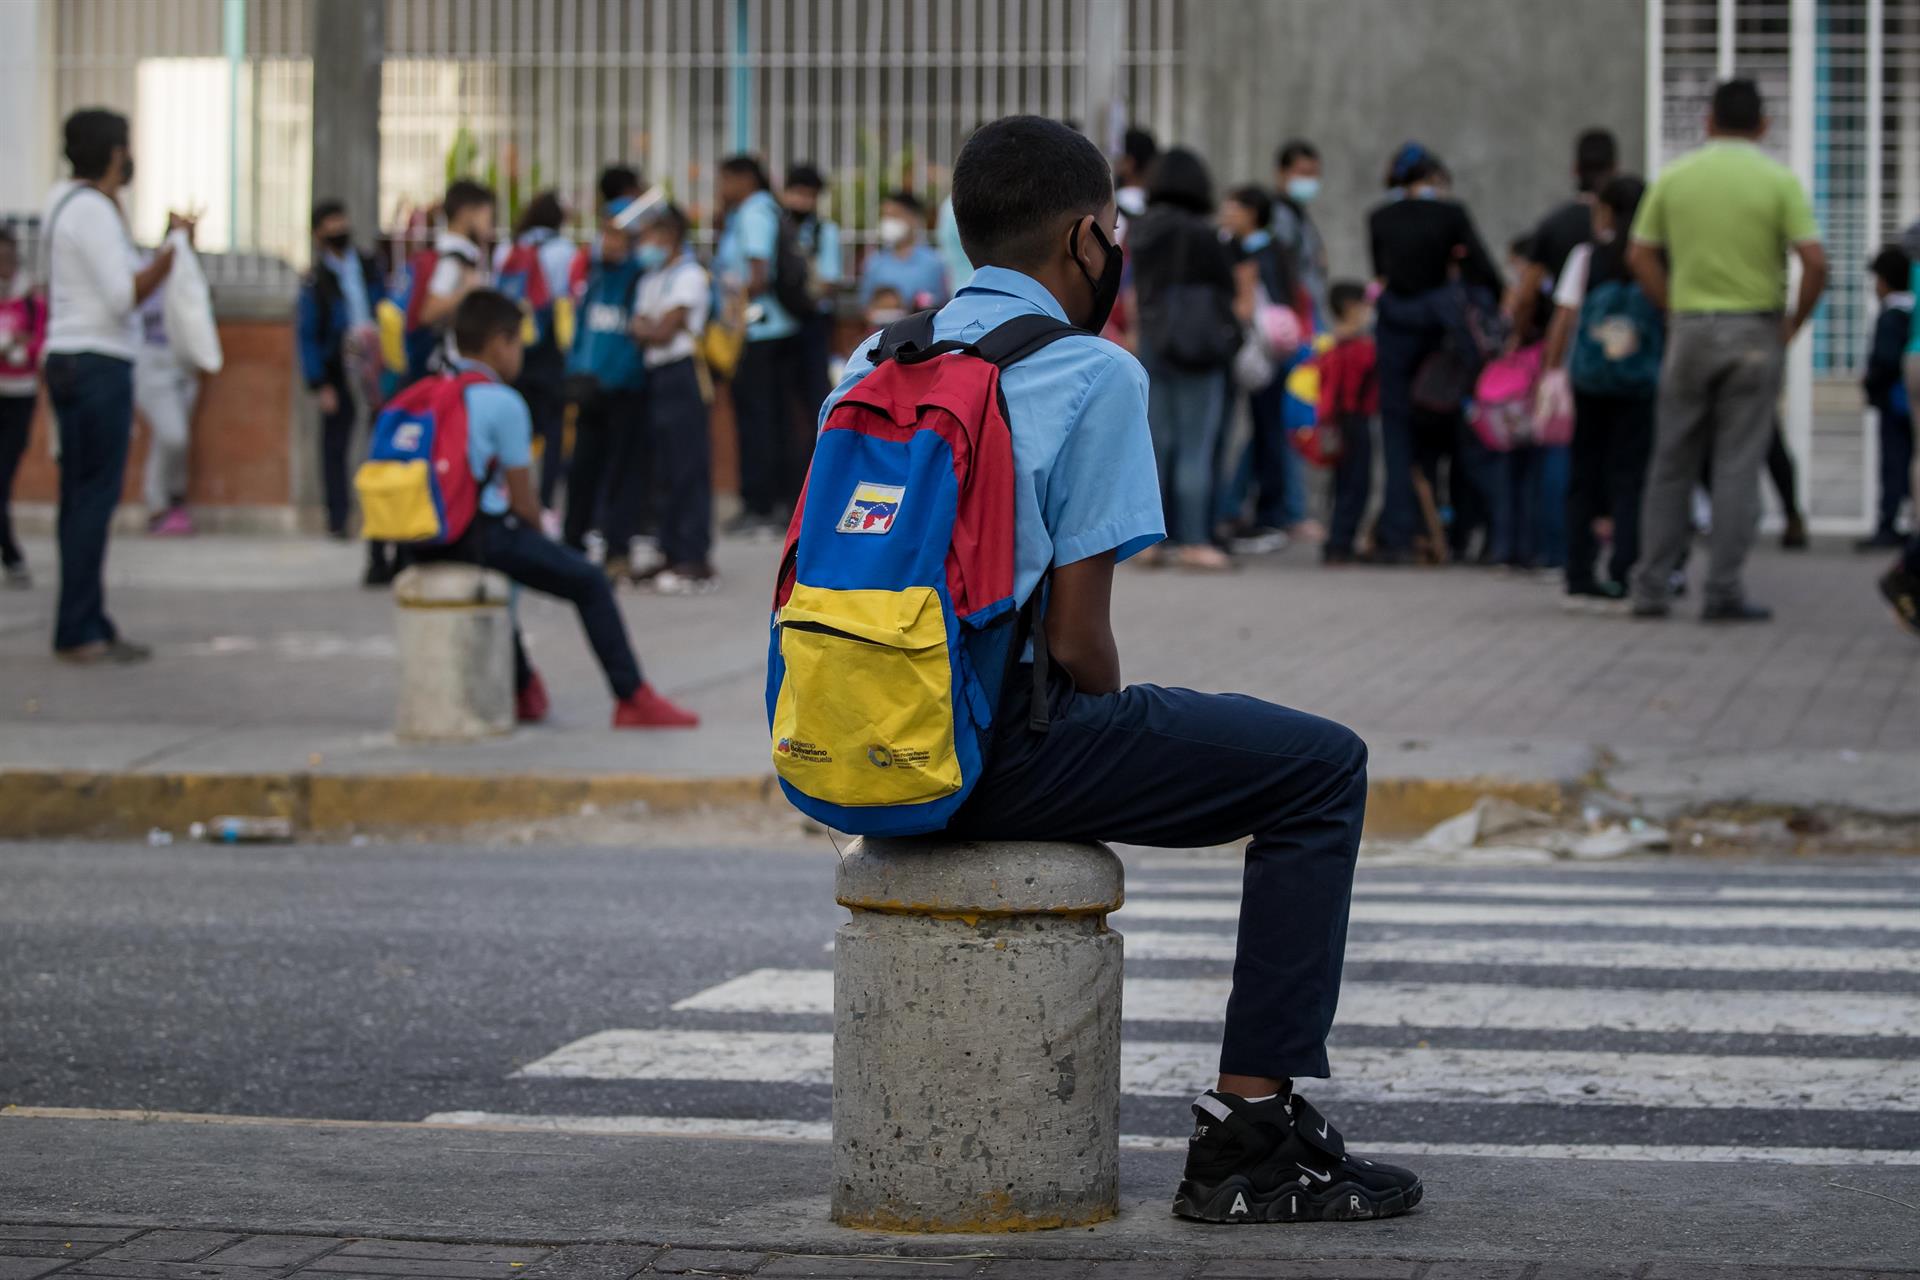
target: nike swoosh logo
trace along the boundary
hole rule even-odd
[[[1331,1173],[1320,1173],[1304,1165],[1296,1162],[1298,1168],[1310,1176],[1323,1183],[1331,1182]]]
[[[1329,1122],[1324,1122],[1318,1131],[1318,1136],[1324,1140],[1328,1135]]]

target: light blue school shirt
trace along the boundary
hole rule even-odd
[[[843,267],[840,229],[835,221],[817,217],[800,223],[795,234],[802,250],[809,256],[819,280],[829,283],[837,283],[842,279]],[[831,303],[823,302],[822,311],[831,311]]]
[[[493,477],[480,494],[479,509],[487,515],[504,516],[511,510],[505,475],[508,470],[532,465],[532,424],[526,402],[516,390],[500,382],[490,368],[476,361],[456,358],[453,365],[457,372],[476,372],[484,375],[489,381],[468,387],[465,393],[468,422],[470,467],[476,480],[484,480],[492,463]]]
[[[1165,537],[1163,510],[1147,414],[1147,375],[1137,360],[1115,344],[1091,335],[1075,335],[1057,341],[1010,367],[1001,378],[1012,430],[1016,475],[1016,599],[1026,601],[1049,566],[1066,565],[1113,550],[1121,561]],[[1066,320],[1061,304],[1038,281],[1014,270],[989,266],[975,271],[970,282],[935,318],[934,339],[976,341],[1006,320],[1034,312]],[[822,407],[821,421],[845,392],[871,370],[872,336],[850,357],[844,378]]]
[[[753,260],[766,262],[767,292],[750,299],[748,305],[763,308],[761,318],[749,325],[745,334],[749,342],[783,338],[798,332],[798,323],[780,305],[772,290],[783,211],[773,196],[764,190],[753,193],[728,215],[713,258],[714,271],[728,286],[745,291]]]
[[[881,248],[869,255],[864,265],[859,288],[859,302],[864,307],[870,303],[874,294],[881,289],[891,289],[899,295],[902,304],[909,312],[944,305],[951,295],[945,262],[941,254],[930,246],[923,243],[915,245],[904,259],[889,249]]]

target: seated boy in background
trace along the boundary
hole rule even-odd
[[[532,470],[532,420],[526,403],[511,385],[521,370],[523,313],[519,305],[496,290],[483,288],[470,291],[455,309],[452,320],[452,373],[478,372],[487,378],[465,390],[472,473],[483,486],[475,519],[460,541],[450,546],[423,549],[417,559],[459,560],[500,571],[519,586],[573,602],[616,701],[611,724],[616,728],[693,727],[699,716],[674,704],[643,680],[611,587],[602,572],[582,556],[546,538],[541,531],[541,509]],[[518,719],[535,723],[546,716],[549,705],[544,683],[530,665],[516,623],[515,668]]]
[[[1320,378],[1318,422],[1334,429],[1339,454],[1334,461],[1333,507],[1323,557],[1327,564],[1348,564],[1354,560],[1354,545],[1370,495],[1372,453],[1372,423],[1380,408],[1375,348],[1371,334],[1372,311],[1363,285],[1343,280],[1330,286],[1328,300],[1335,345],[1317,358]]]
[[[1116,203],[1107,159],[1088,138],[1052,119],[1017,115],[982,126],[965,145],[953,168],[953,212],[974,275],[934,319],[934,341],[976,341],[1009,318],[1045,314],[1088,331],[1053,342],[1002,372],[1015,464],[1015,598],[1022,602],[1047,583],[1043,622],[1052,665],[1049,729],[1031,728],[1032,670],[1024,666],[1009,676],[978,785],[948,828],[961,838],[1108,841],[1179,848],[1222,844],[1249,836],[1238,950],[1217,1085],[1192,1106],[1198,1123],[1173,1209],[1184,1217],[1223,1222],[1372,1218],[1405,1212],[1423,1193],[1413,1173],[1347,1155],[1339,1134],[1292,1089],[1293,1077],[1328,1075],[1325,1042],[1338,997],[1353,873],[1367,794],[1366,745],[1341,725],[1244,696],[1123,684],[1109,608],[1115,564],[1164,537],[1144,370],[1126,351],[1098,337],[1120,289],[1122,257],[1115,240]],[[872,338],[854,356],[828,407],[871,370]]]

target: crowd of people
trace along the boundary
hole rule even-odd
[[[1210,573],[1295,543],[1315,546],[1327,566],[1475,564],[1538,572],[1563,583],[1570,605],[1659,617],[1682,590],[1694,534],[1708,531],[1703,616],[1716,621],[1763,620],[1741,577],[1758,519],[1761,465],[1778,492],[1787,548],[1807,545],[1806,524],[1777,409],[1787,340],[1809,321],[1828,274],[1807,196],[1757,145],[1768,124],[1756,87],[1736,79],[1714,94],[1707,144],[1648,183],[1622,170],[1612,133],[1589,129],[1574,146],[1574,194],[1495,260],[1437,153],[1411,141],[1387,159],[1382,200],[1365,216],[1370,275],[1335,279],[1318,223],[1323,156],[1304,138],[1280,146],[1272,182],[1219,189],[1203,157],[1132,128],[1113,161],[1122,283],[1101,335],[1135,353],[1148,373],[1155,458],[1169,539],[1140,560]],[[341,539],[353,533],[353,458],[380,407],[413,382],[455,367],[454,319],[465,298],[496,291],[527,315],[524,358],[512,382],[529,418],[535,529],[607,575],[671,597],[714,590],[714,535],[777,536],[801,494],[822,407],[853,338],[950,301],[974,276],[951,206],[900,188],[879,198],[874,245],[854,267],[819,168],[795,163],[777,189],[758,158],[737,154],[717,166],[710,255],[696,253],[694,219],[621,163],[604,169],[585,235],[556,191],[536,193],[499,234],[497,193],[468,178],[447,187],[422,241],[386,240],[377,256],[356,246],[350,209],[328,197],[312,207],[312,263],[296,307],[301,373],[318,409],[326,528]],[[24,452],[33,398],[44,383],[62,430],[62,656],[139,660],[106,616],[98,569],[136,405],[151,431],[144,490],[153,533],[189,533],[185,449],[201,378],[170,351],[161,303],[173,250],[138,250],[117,204],[131,168],[126,120],[109,112],[78,112],[66,125],[72,175],[49,199],[45,289],[32,288],[11,233],[0,235],[0,497]],[[1864,383],[1880,422],[1879,500],[1863,551],[1901,548],[1912,497],[1911,381],[1920,349],[1911,321],[1917,227],[1869,264],[1882,307]],[[739,510],[716,530],[709,416],[717,381],[729,388],[739,476]],[[11,586],[32,581],[0,502],[0,568]],[[1910,622],[1919,566],[1910,554],[1882,588]],[[367,582],[389,582],[408,549],[371,542]],[[1789,300],[1787,258],[1799,258],[1798,292]]]

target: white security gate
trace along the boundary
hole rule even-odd
[[[1802,502],[1818,532],[1862,532],[1871,525],[1877,494],[1878,448],[1872,419],[1862,406],[1858,381],[1870,342],[1875,302],[1865,263],[1920,214],[1920,0],[1648,0],[1648,154],[1664,162],[1702,141],[1709,100],[1716,82],[1739,74],[1758,81],[1773,120],[1765,146],[1797,173],[1813,200],[1832,267],[1831,285],[1810,332],[1792,351],[1784,410],[1789,442],[1800,469]]]

